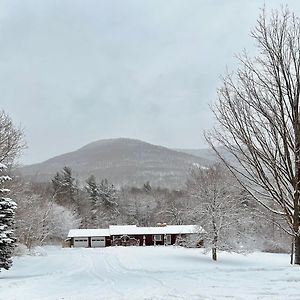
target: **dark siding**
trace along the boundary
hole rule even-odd
[[[152,235],[146,235],[146,246],[154,245],[154,244],[153,240]]]
[[[105,237],[105,246],[108,247],[106,246],[111,246],[112,237],[108,236],[109,237]]]
[[[177,235],[176,234],[172,234],[171,237],[171,244],[174,245],[175,244]]]
[[[138,240],[139,240],[139,245],[142,246],[143,244],[143,235],[133,235],[135,236],[131,236],[133,237]]]

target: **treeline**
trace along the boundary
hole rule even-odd
[[[237,183],[227,170],[220,164],[216,164],[208,168],[202,168],[198,166],[193,166],[187,175],[186,188],[181,190],[172,190],[165,188],[151,186],[148,181],[142,186],[117,187],[106,179],[98,180],[92,175],[82,183],[74,175],[71,168],[67,166],[57,172],[50,182],[44,183],[25,182],[21,177],[13,182],[13,197],[18,204],[16,219],[16,234],[19,242],[29,247],[60,241],[66,237],[69,229],[74,228],[104,228],[114,224],[135,224],[139,226],[156,226],[158,222],[176,225],[185,224],[196,224],[202,226],[206,232],[205,236],[200,237],[205,239],[206,247],[216,253],[217,249],[235,251],[261,250],[265,251],[286,252],[290,250],[289,238],[284,232],[284,223],[281,219],[269,220],[266,214]]]

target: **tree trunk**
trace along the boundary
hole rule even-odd
[[[294,202],[293,227],[295,235],[294,246],[294,250],[295,256],[294,263],[300,265],[300,237],[298,236],[300,223],[299,216],[300,210],[299,212],[300,189],[300,132],[299,107],[299,102],[298,98],[294,100],[293,108],[295,116],[295,121],[293,126],[295,138],[295,144],[294,149],[295,155],[294,159],[295,167],[294,190]]]
[[[212,259],[215,261],[217,261],[217,249],[216,248],[212,248]]]
[[[215,261],[217,261],[217,251],[218,235],[217,226],[215,217],[216,201],[215,193],[214,192],[214,196],[212,204],[212,220],[213,234],[212,251],[212,259]]]
[[[294,263],[294,237],[292,238],[291,247],[290,262],[291,265],[295,264]]]
[[[295,255],[294,264],[296,264],[300,265],[300,238],[298,235],[297,237],[296,235],[295,240],[294,246],[295,245],[294,249]]]

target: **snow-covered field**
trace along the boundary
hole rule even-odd
[[[300,299],[300,267],[290,266],[288,255],[278,254],[255,253],[247,256],[234,254],[222,253],[218,262],[211,262],[209,254],[203,254],[202,250],[160,246],[162,247],[113,247],[101,249],[63,249],[56,247],[43,247],[44,256],[30,256],[18,257],[14,259],[14,266],[8,271],[3,270],[0,274],[0,299],[6,300],[13,299],[23,300],[32,299],[67,299],[71,300],[114,299],[186,299],[190,300],[205,299]]]

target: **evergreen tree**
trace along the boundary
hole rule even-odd
[[[54,197],[57,203],[64,206],[71,207],[75,205],[76,207],[76,197],[78,189],[76,182],[74,176],[73,178],[72,169],[69,167],[65,166],[60,173],[58,171],[52,180],[52,184],[54,191]]]
[[[118,192],[114,185],[109,183],[107,179],[103,179],[98,186],[98,193],[99,197],[95,205],[95,213],[96,225],[97,227],[106,226],[117,223],[117,217],[119,216],[118,203],[119,197]]]
[[[55,197],[57,195],[58,195],[61,189],[61,183],[63,179],[62,180],[62,176],[60,172],[57,172],[53,178],[52,181],[52,185],[54,192]]]
[[[116,209],[116,208],[118,205],[117,201],[118,199],[118,195],[117,190],[114,185],[109,183],[107,179],[103,179],[105,180],[102,180],[99,186],[99,196],[101,201],[104,206],[105,207],[109,209]]]
[[[89,219],[92,221],[90,225],[94,227],[104,227],[116,223],[116,220],[119,215],[118,207],[119,195],[117,190],[114,185],[109,183],[107,179],[104,179],[98,184],[93,174],[86,180],[86,184],[85,188],[88,195],[90,211],[89,209]]]
[[[95,179],[94,175],[91,175],[86,181],[86,187],[85,187],[88,194],[92,209],[94,209],[97,202],[98,202],[99,198],[99,189]]]
[[[12,266],[12,261],[11,257],[13,253],[15,247],[16,239],[13,235],[14,216],[15,216],[16,203],[6,196],[10,191],[4,187],[6,181],[11,180],[10,176],[0,175],[0,268],[8,269]],[[6,167],[0,163],[0,171],[2,174]]]
[[[148,180],[145,184],[144,182],[143,189],[144,191],[148,193],[150,193],[152,190],[152,188],[149,181]]]
[[[97,226],[97,215],[99,196],[99,188],[96,182],[94,175],[92,175],[86,180],[86,184],[85,188],[88,194],[88,197],[89,201],[88,206],[90,209],[90,214],[89,218],[91,219],[91,225],[93,226]]]

